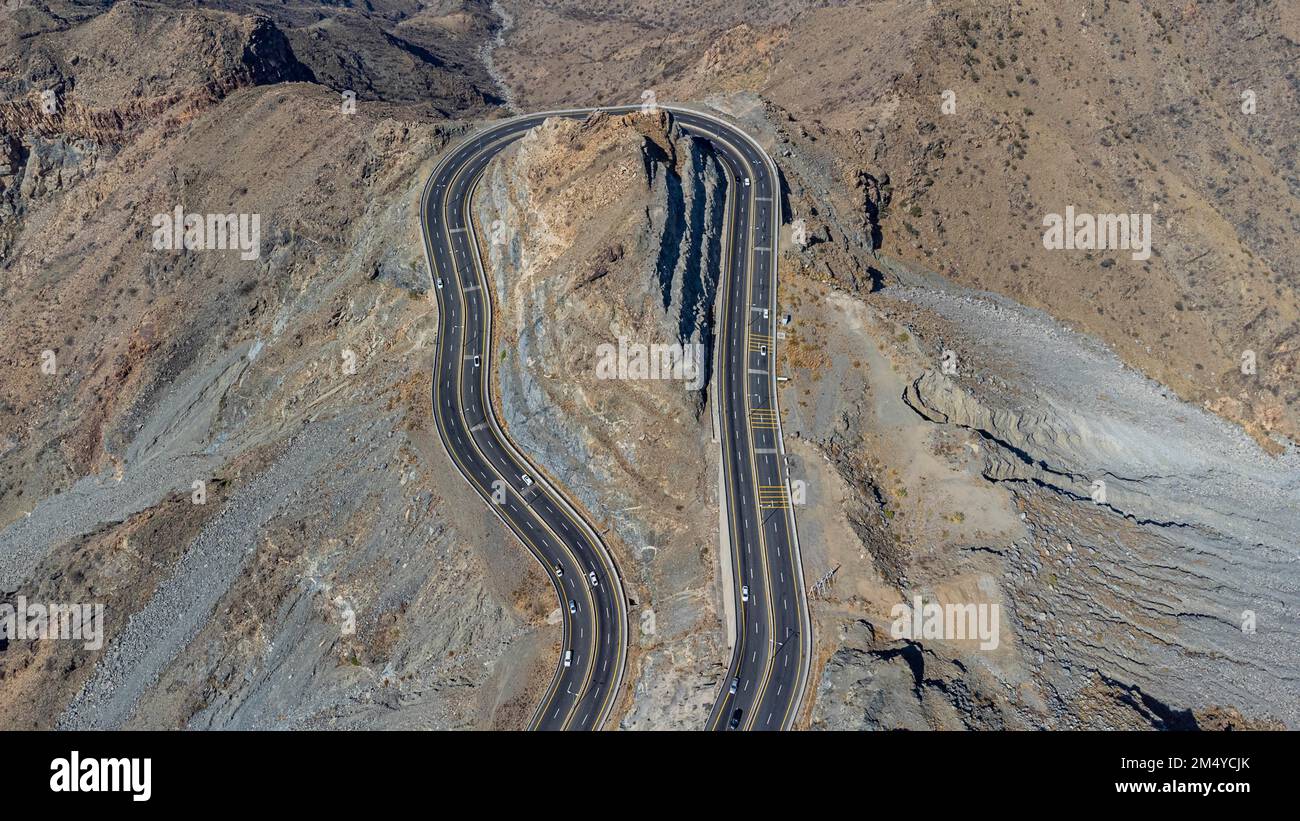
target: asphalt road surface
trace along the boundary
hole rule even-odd
[[[726,504],[737,619],[734,653],[707,725],[709,729],[788,729],[794,721],[807,683],[811,652],[811,634],[776,395],[775,355],[779,336],[775,278],[781,186],[775,165],[752,139],[727,122],[697,111],[664,105],[687,132],[708,142],[727,170],[728,203],[713,391],[720,419]],[[598,729],[607,721],[618,695],[625,668],[628,628],[626,599],[616,565],[605,545],[565,498],[501,431],[490,403],[491,331],[490,300],[468,202],[484,167],[501,150],[550,116],[587,117],[591,108],[532,114],[494,123],[448,150],[427,183],[422,205],[424,239],[440,309],[433,391],[434,414],[442,441],[462,474],[546,569],[562,606],[563,645],[556,673],[529,726],[535,729]],[[604,110],[618,114],[638,110],[634,106]]]

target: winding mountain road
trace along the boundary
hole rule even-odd
[[[807,684],[811,653],[811,632],[778,410],[775,368],[777,338],[776,273],[781,189],[776,166],[752,137],[704,111],[662,105],[687,133],[707,142],[721,160],[727,176],[728,203],[713,391],[720,425],[736,634],[732,658],[707,724],[709,729],[787,730],[793,724]],[[432,399],[439,436],[461,473],[546,570],[561,602],[563,644],[559,666],[529,726],[535,730],[600,729],[616,703],[625,671],[628,635],[627,600],[613,555],[557,487],[503,434],[490,400],[492,355],[491,304],[469,202],[485,167],[498,152],[549,117],[585,118],[597,109],[570,109],[537,113],[496,122],[452,147],[438,164],[425,187],[421,215],[425,246],[440,310]],[[631,113],[639,106],[600,109],[612,114]]]

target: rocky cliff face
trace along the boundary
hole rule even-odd
[[[296,60],[285,36],[267,17],[191,11],[161,19],[140,3],[122,3],[77,25],[45,34],[9,55],[16,71],[0,84],[6,98],[0,109],[0,210],[7,218],[0,233],[0,257],[4,256],[18,233],[29,204],[73,185],[79,178],[92,172],[100,154],[112,154],[142,128],[164,119],[175,129],[183,119],[213,105],[238,88],[312,79],[311,71]],[[12,14],[31,25],[22,8]]]
[[[696,727],[705,717],[726,659],[716,581],[717,459],[706,401],[712,362],[714,300],[725,192],[721,167],[705,146],[677,130],[666,113],[618,117],[596,116],[585,122],[551,119],[495,159],[484,176],[475,210],[497,301],[500,404],[510,434],[578,498],[610,538],[632,598],[632,703],[622,723],[627,727]],[[687,356],[687,366],[676,374],[649,363],[666,346]]]
[[[335,90],[340,108],[349,100],[415,103],[424,116],[468,115],[496,105],[494,82],[471,58],[487,28],[488,10],[470,2],[458,14],[438,15],[432,10],[413,11],[401,3],[371,5],[371,12],[337,8],[324,20],[307,6],[273,9],[274,20],[256,4],[235,1],[214,9],[174,9],[143,2],[116,3],[104,10],[77,4],[23,4],[5,15],[14,25],[14,38],[1,58],[8,69],[0,79],[0,213],[8,217],[0,230],[0,257],[12,243],[24,211],[21,189],[52,190],[63,184],[63,175],[93,163],[95,155],[114,151],[142,130],[164,123],[173,135],[190,119],[240,89],[289,82],[315,82]],[[74,169],[66,160],[75,154]]]

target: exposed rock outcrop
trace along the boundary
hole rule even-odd
[[[584,122],[550,119],[496,158],[485,174],[476,207],[499,316],[496,327],[502,410],[511,435],[607,528],[633,600],[632,708],[622,722],[628,727],[697,727],[706,715],[725,657],[716,581],[717,463],[705,401],[712,363],[714,306],[725,193],[723,173],[707,147],[679,130],[665,112],[614,117],[599,114]],[[665,347],[688,359],[678,372],[660,370],[659,354]]]
[[[934,423],[966,430],[979,438],[983,477],[1013,490],[1030,538],[993,548],[1004,558],[1003,589],[1022,657],[1050,695],[1031,710],[1022,702],[1018,721],[1051,726],[1191,728],[1234,709],[1246,723],[1300,723],[1293,670],[1300,661],[1300,645],[1289,639],[1300,630],[1300,620],[1287,603],[1300,583],[1294,534],[1300,530],[1300,455],[1293,450],[1271,457],[1240,430],[1173,397],[1167,390],[1124,367],[1104,348],[1038,314],[997,299],[929,289],[896,289],[892,295],[933,314],[914,314],[919,330],[959,353],[957,375],[929,371],[909,382],[902,397],[917,413]],[[846,675],[833,664],[826,672],[831,681]]]

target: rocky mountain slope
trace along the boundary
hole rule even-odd
[[[1250,718],[1297,724],[1296,690],[1290,674],[1300,649],[1287,639],[1297,630],[1297,614],[1285,604],[1300,584],[1294,538],[1300,489],[1300,460],[1295,452],[1272,458],[1245,436],[1204,411],[1180,405],[1166,389],[1121,366],[1111,354],[1044,318],[992,300],[926,291],[900,293],[900,297],[934,315],[948,343],[976,353],[969,371],[954,379],[931,371],[914,381],[904,399],[926,419],[975,432],[982,444],[984,478],[1011,487],[1030,522],[1030,537],[1004,553],[1019,637],[1036,668],[1063,701],[1089,687],[1137,692],[1160,723],[1188,726],[1210,707],[1231,707]],[[1057,720],[1087,721],[1087,714]]]
[[[798,516],[824,665],[810,725],[840,728],[1157,728],[1294,726],[1294,614],[1285,606],[1298,584],[1293,537],[1300,482],[1295,446],[1269,447],[1121,363],[1114,351],[1049,317],[1000,296],[961,288],[933,271],[903,263],[845,240],[855,212],[842,213],[821,186],[821,167],[797,130],[741,96],[732,105],[784,160],[792,217],[811,223],[805,243],[785,243],[782,302],[794,316],[781,357],[792,378],[781,401],[809,500]],[[919,595],[929,602],[998,604],[1003,614],[1000,644],[894,637],[892,608]]]
[[[846,0],[842,2],[741,3],[704,0],[688,7],[640,0],[600,13],[571,0],[540,4],[502,0],[514,22],[495,58],[525,107],[636,102],[649,90],[668,103],[750,91],[775,106],[821,171],[817,185],[843,213],[847,240],[943,273],[958,284],[994,291],[1051,314],[1110,345],[1126,362],[1268,442],[1300,435],[1297,337],[1300,308],[1295,292],[1300,181],[1290,125],[1300,114],[1300,90],[1294,68],[1300,56],[1300,7],[1287,3],[1088,0],[1071,6],[1034,0]],[[1046,250],[1042,217],[1073,205],[1082,213],[1151,213],[1155,240],[1150,260],[1134,261],[1127,252]],[[1246,351],[1254,354],[1258,373],[1241,373]]]
[[[233,4],[220,11],[125,2],[108,7],[34,4],[5,14],[23,33],[6,44],[0,201],[5,209],[0,307],[0,359],[8,366],[0,383],[0,598],[105,603],[107,643],[96,651],[66,642],[5,642],[0,648],[0,725],[11,727],[517,727],[526,721],[552,670],[559,631],[547,624],[544,578],[465,489],[431,432],[428,402],[433,312],[416,220],[419,191],[438,150],[464,126],[437,120],[425,102],[409,108],[365,101],[350,110],[341,91],[315,83],[319,57],[294,48],[301,33],[285,8],[280,21]],[[156,248],[154,216],[183,211],[259,216],[258,252]],[[465,73],[426,60],[451,93],[444,104],[468,116]],[[366,24],[392,32],[438,25],[427,13],[405,24],[371,14]],[[412,50],[394,45],[393,60],[408,60]]]
[[[524,108],[571,103],[575,75],[590,103],[707,99],[758,133],[781,165],[789,188],[787,219],[804,221],[805,249],[788,249],[782,302],[794,311],[783,358],[792,376],[782,402],[810,501],[798,513],[810,585],[815,587],[822,677],[807,721],[825,727],[1211,727],[1295,724],[1293,616],[1284,605],[1296,587],[1292,511],[1298,507],[1295,272],[1296,156],[1286,125],[1300,107],[1293,68],[1300,45],[1300,15],[1289,4],[1089,1],[1071,9],[1030,0],[1001,3],[909,1],[765,4],[699,3],[681,11],[647,0],[596,15],[578,3],[503,3],[512,23],[494,59]],[[962,642],[900,641],[889,636],[891,607],[917,593],[942,601],[999,603],[1009,637],[992,653]],[[1044,217],[1072,206],[1082,213],[1150,213],[1154,225],[1149,259],[1114,250],[1056,251],[1044,247]],[[940,372],[946,350],[962,365],[953,376]],[[1106,482],[1107,503],[1092,502],[1095,481]],[[1240,427],[1220,426],[1205,409]]]
[[[521,727],[554,668],[560,638],[544,576],[449,465],[429,423],[429,368],[435,319],[417,225],[419,191],[440,150],[479,119],[519,108],[642,100],[705,102],[754,133],[780,163],[785,187],[781,306],[792,316],[779,343],[787,444],[805,498],[797,511],[816,632],[813,680],[800,725],[822,729],[1296,727],[1297,459],[1295,155],[1297,11],[1289,4],[1088,1],[1069,10],[1037,0],[665,4],[639,0],[599,11],[573,1],[128,3],[26,2],[0,9],[0,466],[0,598],[105,603],[105,646],[0,640],[0,727]],[[717,561],[717,467],[707,394],[675,380],[604,378],[602,345],[700,344],[708,379],[718,218],[727,192],[714,159],[662,116],[548,123],[493,162],[474,206],[495,290],[500,413],[511,433],[599,523],[627,577],[634,641],[620,727],[699,727],[728,660]],[[1042,217],[1072,205],[1085,212],[1152,214],[1152,256],[1044,248]],[[1000,607],[1000,641],[893,636],[891,610],[913,598]],[[155,247],[155,217],[182,212],[259,216],[257,252]]]

